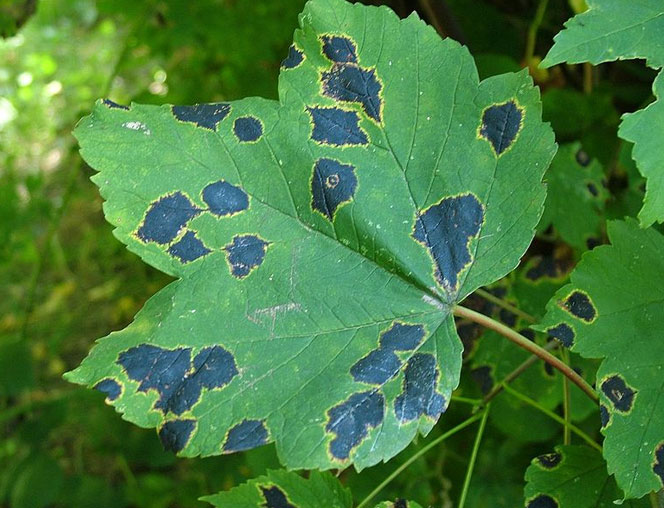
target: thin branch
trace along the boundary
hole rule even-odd
[[[464,507],[468,492],[480,445],[486,425],[489,413],[489,406],[484,411],[475,440],[464,482],[458,506],[458,508],[462,508]]]
[[[564,444],[568,446],[571,442],[570,428],[569,426],[571,419],[571,402],[569,385],[569,381],[565,376],[563,379],[563,405],[565,426],[564,431]],[[569,355],[567,350],[563,348],[560,351],[562,359],[568,366],[570,364]]]
[[[458,305],[453,308],[454,315],[468,319],[485,327],[493,330],[524,349],[534,354],[558,370],[566,377],[575,384],[594,402],[598,402],[598,396],[594,390],[582,377],[566,364],[546,350],[515,331],[491,318],[473,310]]]
[[[548,5],[548,0],[540,0],[536,11],[535,16],[528,29],[528,30],[524,60],[526,65],[530,65],[531,62],[534,55],[537,36],[537,33],[541,24]]]
[[[533,316],[512,305],[498,297],[487,291],[481,288],[474,291],[474,293],[488,301],[514,314],[531,323],[536,323],[537,319]]]

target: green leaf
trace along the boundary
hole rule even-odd
[[[578,143],[561,146],[545,177],[548,186],[548,190],[544,213],[538,228],[542,232],[552,224],[563,240],[580,251],[584,251],[601,243],[604,205],[609,196],[603,184],[604,174],[601,165],[586,154]]]
[[[664,238],[653,229],[641,230],[634,220],[608,223],[608,234],[612,245],[599,247],[586,254],[572,274],[571,283],[559,290],[547,306],[548,313],[538,328],[549,333],[585,357],[604,358],[597,373],[596,382],[600,397],[600,410],[605,438],[604,452],[609,472],[615,475],[627,498],[639,497],[664,486],[664,384],[662,376],[664,369],[664,341],[660,332],[664,322],[661,310],[664,301],[663,260]]]
[[[35,12],[37,5],[37,0],[0,0],[0,37],[5,38],[14,36],[17,32]]]
[[[538,456],[532,462],[525,474],[526,485],[525,489],[526,507],[555,506],[562,508],[610,508],[615,506],[614,501],[621,501],[621,492],[617,487],[614,479],[608,475],[605,462],[600,453],[590,447],[566,445],[556,447],[554,452]],[[622,506],[637,507],[646,507],[650,505],[646,500],[621,502]]]
[[[151,265],[178,278],[149,301],[130,326],[101,340],[81,366],[66,376],[71,381],[99,388],[126,419],[145,427],[157,427],[164,445],[186,456],[231,453],[275,441],[280,459],[290,468],[340,468],[352,463],[359,469],[393,457],[419,433],[428,433],[446,407],[459,378],[462,348],[454,328],[451,307],[480,286],[491,283],[515,267],[532,238],[546,194],[541,178],[555,152],[552,131],[541,122],[539,95],[525,71],[480,81],[468,51],[451,40],[442,40],[414,15],[401,22],[390,9],[352,5],[340,0],[312,0],[300,17],[301,27],[280,74],[279,102],[250,98],[226,104],[157,107],[100,102],[75,130],[86,161],[100,172],[94,178],[106,200],[104,210],[119,239]]]
[[[645,58],[648,66],[657,69],[664,66],[664,6],[660,0],[641,0],[637,2],[627,2],[620,0],[588,0],[589,10],[576,16],[566,23],[566,28],[555,37],[555,44],[541,64],[546,68],[562,62],[574,63],[589,62],[595,64],[622,59]],[[635,143],[634,157],[642,175],[648,179],[646,197],[639,215],[640,222],[644,227],[664,220],[664,160],[659,149],[663,140],[662,129],[664,125],[664,109],[659,101],[642,111],[629,115],[624,115],[619,134],[622,138]],[[661,72],[654,84],[655,95],[659,95]]]

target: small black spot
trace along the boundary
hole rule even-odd
[[[297,67],[303,62],[304,58],[303,52],[296,48],[294,44],[289,47],[289,52],[287,57],[281,62],[281,69],[292,69]]]
[[[263,421],[259,420],[249,420],[245,419],[230,429],[222,450],[228,453],[247,450],[255,448],[267,443],[268,433]]]
[[[605,405],[601,404],[600,405],[600,414],[601,428],[603,429],[607,427],[610,421],[610,413],[608,409]]]
[[[613,406],[617,411],[625,413],[629,412],[632,408],[636,392],[636,391],[629,387],[623,378],[617,375],[612,375],[604,380],[601,384],[601,390],[611,402]]]
[[[202,199],[208,206],[211,213],[221,217],[235,214],[247,209],[249,205],[248,195],[239,187],[222,180],[210,184],[205,187],[202,192]]]
[[[519,330],[519,333],[531,341],[535,341],[535,333],[532,329],[526,328]]]
[[[290,503],[285,492],[276,486],[265,487],[261,486],[260,488],[265,501],[261,506],[264,508],[297,508],[296,506]]]
[[[544,454],[537,457],[536,459],[539,466],[545,469],[553,469],[561,463],[562,457],[561,453],[553,452],[555,453]]]
[[[494,385],[494,381],[492,375],[492,371],[491,367],[487,366],[481,366],[472,370],[471,373],[472,378],[478,383],[483,394],[486,394],[490,392]]]
[[[389,329],[381,333],[379,341],[381,347],[387,349],[395,351],[409,351],[413,350],[417,347],[424,337],[425,331],[422,325],[403,324],[396,321]]]
[[[352,366],[350,372],[355,381],[378,385],[382,385],[398,373],[402,365],[401,361],[393,351],[380,348],[370,352],[367,356],[363,357]]]
[[[543,362],[544,364],[544,368],[545,374],[546,374],[550,377],[554,377],[555,373],[555,369],[549,363]]]
[[[465,194],[458,196],[445,198],[438,203],[421,212],[417,218],[412,236],[419,242],[428,248],[434,260],[436,267],[435,275],[439,283],[449,290],[455,290],[458,283],[458,277],[461,272],[472,260],[469,248],[469,241],[479,233],[484,215],[483,207],[473,194]]]
[[[655,461],[653,465],[653,469],[654,473],[658,476],[663,486],[664,486],[664,443],[660,443],[658,447],[655,450]]]
[[[406,367],[404,375],[403,392],[395,401],[395,415],[401,421],[412,421],[424,415],[434,419],[438,418],[445,408],[445,400],[442,395],[436,392],[436,387],[439,373],[436,364],[436,359],[432,354],[417,353],[410,358]]]
[[[262,122],[253,116],[238,117],[234,123],[234,133],[241,142],[255,142],[262,136],[263,130]]]
[[[587,184],[587,186],[588,190],[593,197],[597,197],[599,193],[598,189],[597,188],[594,183],[591,182]]]
[[[357,187],[357,180],[354,166],[347,164],[343,164],[333,159],[323,158],[316,161],[313,171],[311,183],[312,200],[311,207],[323,215],[332,220],[337,209],[340,205],[351,200]]]
[[[566,299],[563,303],[563,308],[575,317],[588,323],[591,323],[595,318],[597,314],[595,307],[587,294],[580,291],[573,291]]]
[[[230,112],[231,106],[226,103],[214,103],[210,104],[199,104],[191,106],[172,106],[172,112],[177,119],[184,122],[193,123],[200,127],[206,128],[214,131],[219,122],[226,118]]]
[[[311,116],[313,123],[312,139],[321,144],[327,144],[335,146],[352,145],[365,145],[369,142],[366,133],[360,128],[359,123],[360,118],[356,112],[352,111],[348,111],[338,108],[309,107],[307,110]]]
[[[575,158],[578,164],[583,167],[587,167],[589,165],[591,160],[588,154],[583,150],[581,149],[576,152]]]
[[[489,141],[493,147],[497,155],[500,155],[509,148],[516,138],[521,127],[522,111],[513,100],[503,104],[495,105],[488,108],[484,111],[480,135]]]
[[[500,320],[506,325],[510,327],[515,327],[517,320],[517,315],[511,312],[506,309],[501,309],[499,313]]]
[[[242,235],[240,236],[235,236],[232,243],[223,248],[226,252],[232,275],[238,278],[243,278],[249,275],[251,271],[262,264],[269,243],[254,235]]]
[[[558,503],[553,497],[544,494],[541,494],[527,501],[526,508],[560,508]]]
[[[602,241],[599,239],[591,237],[588,237],[586,241],[586,245],[589,250],[591,250],[598,246],[602,244]]]
[[[354,64],[335,64],[330,71],[324,72],[322,76],[323,94],[339,101],[356,103],[360,104],[367,115],[377,122],[381,121],[381,102],[380,93],[382,86],[373,69],[366,69]]]
[[[146,214],[144,221],[137,233],[138,238],[146,243],[151,242],[155,242],[162,245],[170,243],[176,237],[180,231],[190,220],[201,212],[185,195],[178,191],[172,194],[163,197],[152,203]]]
[[[211,250],[206,247],[201,240],[197,238],[195,233],[191,231],[187,231],[183,237],[176,243],[169,247],[168,252],[171,256],[178,258],[183,263],[188,263],[200,258],[211,252]]]
[[[575,333],[571,326],[565,323],[561,323],[557,325],[546,330],[550,337],[552,337],[559,341],[562,345],[568,348],[573,346],[575,337]]]
[[[351,39],[346,37],[334,35],[325,35],[321,37],[323,44],[323,52],[327,58],[336,63],[357,63],[356,49],[355,45]]]
[[[169,412],[179,415],[192,408],[199,399],[203,388],[211,389],[222,388],[238,374],[233,355],[220,346],[207,347],[200,351],[194,359],[192,370],[191,348],[178,348],[171,350],[148,344],[141,344],[119,354],[117,363],[123,367],[129,378],[140,383],[138,389],[139,393],[154,390],[160,395],[153,408],[161,410],[165,415]]]
[[[330,452],[335,459],[344,460],[349,458],[351,451],[365,439],[370,428],[375,428],[383,421],[385,400],[382,394],[377,391],[368,391],[352,394],[347,400],[331,408],[327,413],[329,420],[325,428],[327,432],[335,434],[329,445]]]
[[[393,504],[393,508],[408,508],[408,504],[407,500],[403,499],[396,499]]]
[[[118,104],[114,102],[109,99],[103,99],[103,104],[109,108],[114,109],[130,110],[131,109],[127,106]]]
[[[182,420],[174,420],[166,422],[159,431],[159,437],[164,449],[177,453],[185,448],[196,425],[196,421],[191,419],[184,419]]]
[[[98,382],[93,388],[105,394],[108,401],[113,401],[117,399],[121,392],[121,387],[119,383],[115,380],[110,378],[106,378]]]

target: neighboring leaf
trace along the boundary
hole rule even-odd
[[[557,338],[577,352],[588,358],[604,358],[597,373],[596,384],[600,397],[600,410],[605,438],[604,452],[609,472],[615,475],[627,498],[640,497],[664,486],[664,344],[661,331],[664,326],[664,316],[661,311],[664,300],[664,238],[653,229],[641,230],[634,220],[608,223],[608,234],[612,245],[598,247],[585,255],[571,276],[571,283],[558,291],[547,307],[548,312],[538,328]]]
[[[580,251],[588,250],[601,243],[604,205],[609,195],[604,186],[604,173],[600,164],[590,158],[581,148],[579,143],[561,146],[545,176],[549,188],[543,216],[537,229],[544,231],[552,224],[563,240]]]
[[[374,508],[423,508],[419,504],[412,501],[408,501],[403,499],[399,499],[392,502],[386,501],[379,504]]]
[[[552,131],[540,121],[539,95],[525,71],[479,81],[469,52],[451,40],[443,41],[414,15],[401,22],[389,9],[349,4],[340,0],[314,0],[306,6],[294,44],[282,66],[279,103],[255,98],[230,103],[189,106],[120,106],[109,101],[100,102],[75,130],[87,162],[101,172],[94,177],[106,201],[104,211],[118,238],[151,265],[179,278],[152,298],[129,327],[100,341],[80,367],[66,376],[70,381],[97,387],[127,419],[145,427],[158,427],[164,445],[187,456],[231,453],[275,441],[280,459],[290,468],[341,468],[353,462],[358,469],[389,459],[405,447],[417,433],[427,434],[446,407],[459,378],[462,351],[451,314],[452,306],[480,286],[488,285],[514,268],[530,242],[541,212],[546,190],[540,180],[555,151]]]
[[[615,482],[614,478],[609,476],[606,469],[606,463],[599,452],[589,447],[568,445],[556,447],[553,453],[545,454],[533,459],[525,474],[526,485],[524,494],[527,508],[555,507],[564,508],[612,508],[622,499],[622,495]],[[636,507],[645,507],[650,506],[646,500],[621,502],[621,506]]]
[[[565,24],[566,28],[555,37],[555,44],[541,64],[546,68],[562,62],[574,63],[589,62],[595,64],[622,59],[645,58],[648,66],[658,69],[664,66],[664,4],[659,0],[642,0],[629,2],[622,0],[588,0],[589,10],[574,17]],[[636,144],[633,155],[642,174],[648,179],[646,197],[639,215],[640,222],[644,227],[664,220],[664,159],[659,148],[664,140],[662,133],[664,124],[664,108],[660,101],[632,115],[625,115],[619,133],[621,137]],[[661,78],[661,72],[654,84],[655,95],[659,96]]]
[[[37,0],[0,0],[0,37],[5,38],[14,36],[17,32],[35,12],[37,5]]]

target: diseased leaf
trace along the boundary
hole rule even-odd
[[[543,61],[542,66],[549,67],[562,62],[574,63],[589,62],[595,64],[622,59],[645,58],[648,66],[657,69],[664,67],[664,6],[660,0],[643,0],[628,2],[621,0],[588,0],[589,10],[574,17],[565,24],[566,28],[554,38],[555,44]],[[618,134],[624,139],[635,143],[634,157],[642,175],[648,179],[645,201],[639,215],[640,223],[645,226],[664,221],[664,163],[660,148],[663,142],[664,108],[659,101],[644,110],[625,115]],[[661,77],[661,72],[654,84],[655,95],[659,97]]]
[[[525,474],[526,485],[524,494],[527,508],[551,507],[568,508],[610,508],[616,505],[615,501],[621,501],[621,491],[617,488],[614,478],[609,476],[606,469],[606,464],[599,451],[585,446],[562,445],[556,447],[554,452],[541,455],[533,459]],[[646,507],[651,505],[645,500],[631,500],[619,504],[630,507]]]
[[[664,294],[662,281],[664,238],[653,229],[641,230],[633,219],[626,222],[608,222],[608,233],[612,245],[599,247],[585,255],[571,276],[571,283],[559,290],[547,306],[548,312],[539,327],[585,357],[604,358],[597,373],[596,382],[600,398],[600,412],[602,419],[602,431],[605,436],[604,453],[610,473],[615,474],[618,484],[625,492],[627,498],[641,497],[651,491],[661,489],[664,484],[664,343],[661,333],[664,319],[661,312]]]
[[[130,326],[101,340],[81,366],[66,376],[70,381],[97,387],[128,421],[157,429],[164,445],[186,456],[232,453],[275,441],[280,458],[287,467],[330,468],[354,464],[359,469],[393,457],[419,433],[427,434],[446,407],[459,378],[462,347],[454,329],[451,307],[480,286],[491,283],[515,267],[532,238],[546,194],[541,178],[555,152],[552,131],[541,122],[539,95],[525,71],[479,81],[469,52],[451,40],[443,41],[414,15],[401,22],[389,9],[347,4],[340,0],[312,0],[303,12],[293,46],[281,67],[278,102],[252,98],[231,103],[157,107],[100,102],[76,130],[85,160],[100,172],[94,178],[106,200],[105,213],[119,239],[151,265],[179,278],[151,299]]]

